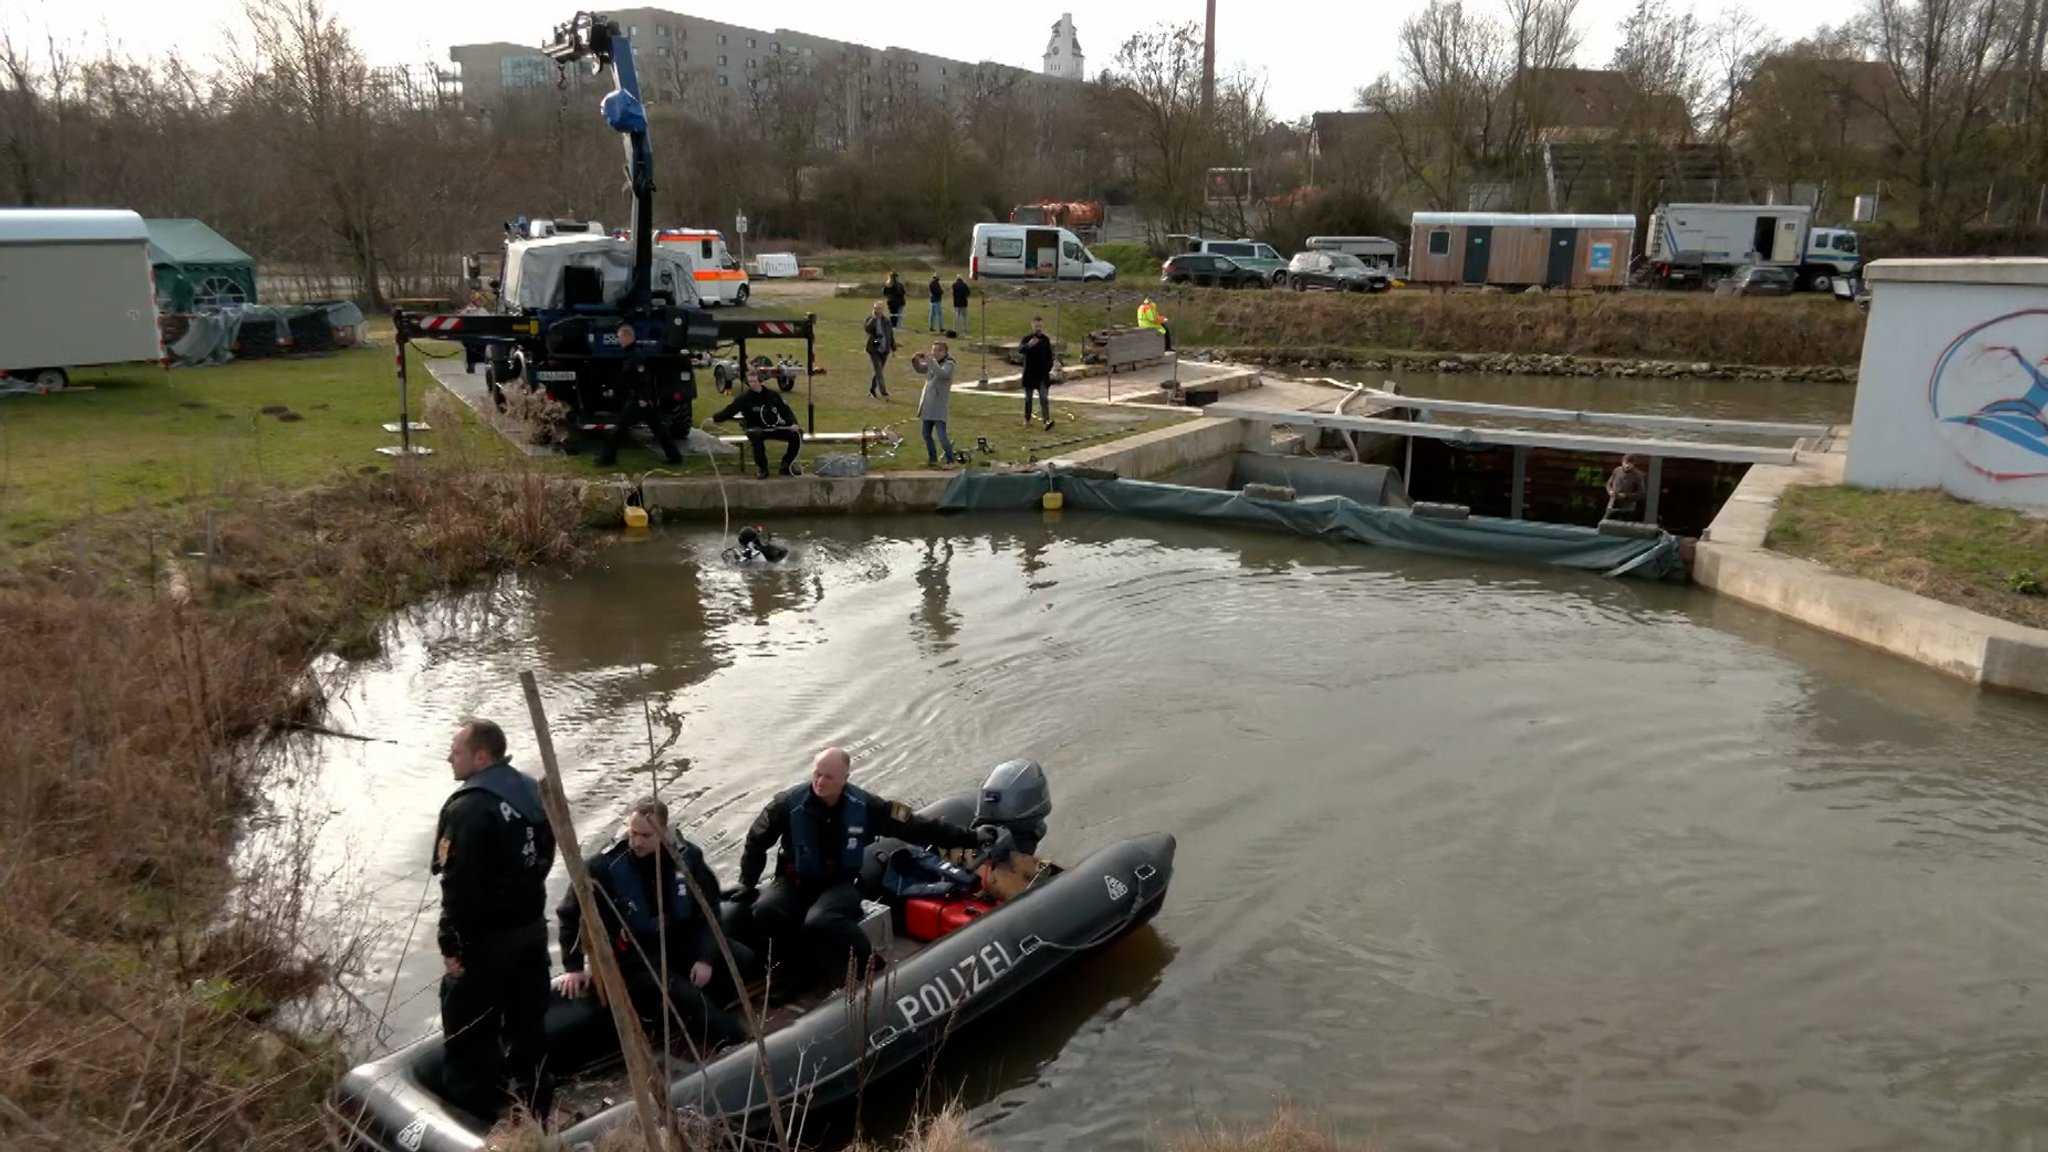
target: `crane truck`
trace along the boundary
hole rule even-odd
[[[671,464],[682,461],[677,442],[691,427],[697,372],[720,346],[734,345],[743,364],[750,339],[803,339],[806,375],[815,372],[815,315],[798,318],[717,319],[701,305],[688,262],[657,248],[653,216],[653,154],[629,37],[603,13],[579,12],[541,50],[562,68],[587,62],[599,76],[609,68],[615,84],[599,106],[608,126],[623,137],[632,207],[629,238],[616,239],[601,230],[525,229],[508,237],[495,301],[487,307],[442,316],[402,311],[394,315],[402,383],[408,342],[425,339],[461,341],[466,372],[483,365],[491,396],[502,412],[508,386],[549,402],[538,406],[571,453],[594,440],[599,464],[610,466],[635,426],[646,426]],[[809,404],[808,424],[815,429],[815,407]]]

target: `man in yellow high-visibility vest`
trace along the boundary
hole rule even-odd
[[[1137,310],[1137,325],[1141,328],[1161,331],[1164,341],[1164,349],[1170,351],[1174,347],[1168,321],[1161,316],[1155,303],[1148,297],[1143,299]]]

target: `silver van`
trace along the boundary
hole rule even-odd
[[[1269,245],[1247,238],[1235,240],[1196,240],[1189,244],[1188,251],[1229,257],[1238,265],[1256,271],[1266,286],[1276,286],[1284,282],[1288,261]]]

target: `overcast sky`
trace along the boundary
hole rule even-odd
[[[1175,4],[1056,0],[1044,5],[948,0],[854,3],[837,0],[785,0],[745,5],[671,4],[677,10],[764,30],[780,27],[882,47],[897,46],[968,60],[988,59],[1037,70],[1052,26],[1064,10],[1074,14],[1090,77],[1109,63],[1124,38],[1155,22],[1203,18],[1203,5],[1188,0]],[[1399,24],[1426,0],[1218,0],[1218,70],[1240,63],[1266,73],[1270,107],[1282,119],[1349,106],[1353,89],[1394,65],[1392,44]],[[576,10],[566,0],[329,0],[375,63],[445,61],[450,44],[500,40],[535,45]],[[240,0],[0,0],[0,30],[39,39],[47,31],[66,43],[98,45],[110,39],[134,54],[177,51],[211,57],[242,7]],[[1854,10],[1858,0],[1726,0],[1751,11],[1778,36],[1800,36],[1819,23],[1838,23]],[[1581,0],[1582,64],[1604,66],[1634,0]],[[1698,10],[1710,20],[1725,0],[1709,0]],[[1475,9],[1488,10],[1493,0],[1467,0]]]

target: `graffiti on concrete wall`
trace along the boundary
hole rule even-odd
[[[1998,482],[2048,478],[2048,363],[2048,308],[2031,308],[2003,314],[1970,327],[1955,337],[1938,357],[1928,380],[1927,402],[1942,438],[1966,468]]]

